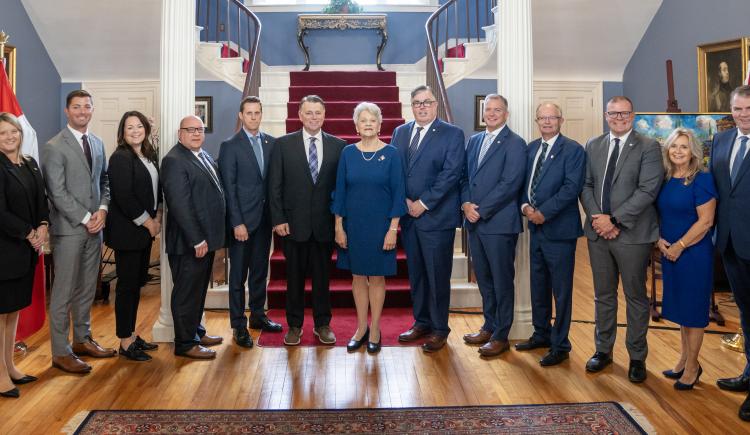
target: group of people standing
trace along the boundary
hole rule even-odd
[[[447,342],[453,245],[456,227],[464,225],[483,305],[484,324],[462,338],[483,357],[495,357],[510,349],[508,335],[513,322],[516,243],[526,216],[530,235],[530,274],[534,335],[514,346],[519,351],[548,347],[539,364],[550,367],[568,359],[576,240],[586,235],[595,290],[595,351],[585,369],[596,373],[611,364],[617,326],[617,287],[621,280],[627,306],[626,347],[630,358],[628,380],[636,383],[645,381],[649,308],[645,285],[647,265],[655,242],[663,257],[663,316],[681,325],[682,354],[675,366],[663,372],[681,390],[691,389],[703,372],[698,360],[712,287],[713,227],[745,330],[750,330],[750,233],[746,226],[750,185],[745,160],[750,132],[750,86],[737,87],[731,95],[731,111],[738,128],[715,135],[709,173],[704,166],[702,148],[688,129],[676,129],[663,146],[633,130],[634,103],[622,95],[609,100],[604,114],[610,131],[582,145],[560,133],[564,120],[561,108],[552,102],[539,105],[535,118],[541,137],[528,144],[507,126],[509,101],[497,93],[486,96],[483,115],[487,130],[465,140],[461,129],[437,118],[437,101],[430,87],[419,86],[410,93],[414,120],[396,128],[389,145],[379,139],[382,116],[379,106],[364,101],[355,108],[352,120],[361,139],[353,145],[324,132],[325,102],[313,94],[302,99],[298,110],[303,129],[276,139],[260,130],[264,107],[256,96],[241,100],[238,116],[243,128],[221,145],[217,164],[203,149],[205,129],[199,117],[187,116],[180,122],[178,143],[159,161],[150,138],[151,125],[141,112],[125,112],[118,128],[118,147],[106,163],[103,142],[87,130],[93,111],[93,97],[82,89],[68,94],[65,111],[69,125],[41,148],[41,169],[33,159],[20,154],[22,129],[12,115],[0,114],[0,211],[4,223],[1,230],[0,315],[0,395],[18,398],[19,390],[12,385],[36,381],[13,366],[12,348],[19,309],[29,304],[33,270],[48,230],[56,264],[49,310],[53,366],[68,372],[89,373],[92,367],[79,358],[120,356],[146,362],[157,345],[144,340],[135,332],[139,293],[146,281],[153,238],[161,232],[163,203],[168,207],[165,243],[174,286],[171,298],[176,355],[204,360],[217,356],[209,347],[223,342],[222,337],[208,335],[201,321],[215,251],[229,245],[229,304],[234,343],[245,348],[254,346],[248,328],[278,333],[285,329],[265,315],[266,285],[272,232],[282,239],[287,281],[285,345],[299,345],[303,333],[305,277],[311,274],[313,333],[323,345],[337,342],[330,325],[329,264],[334,247],[338,249],[337,267],[351,271],[358,326],[346,349],[378,353],[381,341],[380,323],[385,295],[385,277],[395,275],[398,231],[407,256],[414,322],[398,339],[402,342],[421,340],[424,352],[438,352]],[[118,279],[115,309],[120,350],[104,348],[91,338],[90,314],[100,262],[101,236],[115,252]],[[718,380],[719,388],[748,391],[750,361],[740,377]],[[750,395],[740,409],[740,418],[750,420]],[[587,218],[582,226],[579,199]]]

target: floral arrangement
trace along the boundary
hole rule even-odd
[[[352,14],[364,12],[363,11],[362,7],[352,0],[331,0],[328,6],[321,12],[328,14]]]

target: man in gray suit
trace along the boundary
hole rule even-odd
[[[657,214],[654,203],[664,177],[664,172],[659,143],[632,130],[634,115],[632,100],[623,96],[615,96],[607,102],[605,116],[610,132],[590,140],[586,146],[587,161],[585,178],[581,201],[586,213],[584,232],[587,238],[595,290],[596,352],[585,365],[588,372],[598,372],[611,363],[617,325],[617,303],[618,271],[621,278],[627,305],[627,322],[626,345],[630,359],[628,377],[631,382],[639,383],[646,379],[647,336],[649,317],[649,303],[645,287],[647,265],[652,248],[659,236]]]
[[[101,231],[104,227],[110,196],[104,147],[102,140],[90,133],[87,128],[93,113],[93,101],[91,95],[83,90],[76,90],[67,95],[65,113],[68,119],[68,125],[41,149],[41,159],[50,205],[50,230],[54,259],[55,276],[50,295],[49,320],[51,332],[52,356],[52,365],[64,371],[75,373],[89,373],[92,367],[79,359],[77,355],[86,355],[99,358],[115,356],[115,350],[102,348],[92,337],[90,326],[90,310],[95,295],[101,255]],[[74,345],[69,342],[70,324],[72,316]]]

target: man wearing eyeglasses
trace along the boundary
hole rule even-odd
[[[465,219],[464,225],[468,232],[471,257],[482,299],[484,323],[478,332],[464,335],[464,341],[468,344],[481,345],[477,351],[484,357],[494,357],[509,349],[508,335],[513,322],[514,300],[515,253],[518,236],[523,230],[519,207],[526,169],[527,143],[505,124],[509,116],[507,101],[503,96],[495,94],[485,96],[483,116],[487,131],[472,136],[468,142],[466,163],[461,183],[461,206]]]
[[[210,156],[202,148],[205,137],[204,125],[200,118],[192,115],[182,119],[178,133],[179,141],[162,160],[162,182],[164,197],[168,208],[165,232],[166,249],[174,285],[171,296],[171,306],[175,335],[175,355],[196,359],[215,359],[216,352],[206,347],[221,344],[223,337],[209,336],[200,322],[203,312],[215,251],[225,246],[225,200],[218,167]]]
[[[432,90],[427,86],[421,85],[411,92],[411,105],[415,120],[395,128],[391,143],[400,151],[405,174],[407,205],[410,213],[401,220],[402,239],[407,256],[407,261],[413,307],[414,323],[410,329],[399,336],[399,341],[410,342],[428,336],[421,349],[426,352],[436,352],[445,345],[450,329],[448,325],[448,311],[450,303],[450,283],[455,230],[460,224],[459,182],[465,158],[464,135],[462,130],[437,118],[438,105]]]
[[[627,307],[627,319],[626,346],[630,360],[628,375],[630,382],[639,383],[646,379],[647,336],[649,317],[649,303],[646,291],[646,271],[653,244],[659,237],[657,214],[654,203],[664,177],[660,147],[657,142],[633,131],[634,109],[630,98],[616,95],[607,102],[605,116],[610,132],[590,140],[586,146],[587,162],[585,179],[581,199],[586,215],[584,230],[587,239],[595,293],[595,337],[596,351],[586,364],[587,372],[599,372],[611,363],[617,327],[617,299],[618,275],[622,281]]]
[[[571,346],[568,336],[571,321],[573,280],[577,239],[583,234],[578,203],[584,180],[586,155],[583,147],[575,141],[562,135],[560,131],[564,120],[561,108],[555,103],[545,103],[538,106],[536,113],[536,122],[542,137],[529,144],[526,181],[523,193],[521,211],[529,220],[528,226],[530,234],[530,284],[534,333],[527,341],[515,344],[517,350],[529,350],[537,348],[550,348],[539,362],[545,367],[559,364],[568,358]],[[554,324],[550,325],[553,299],[555,316]]]

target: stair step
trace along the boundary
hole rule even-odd
[[[323,127],[326,132],[340,137],[341,135],[356,136],[356,128],[352,119],[326,118]],[[404,119],[398,118],[400,119],[383,119],[381,126],[381,132],[385,135],[391,135],[395,128],[404,123]],[[286,132],[293,132],[302,128],[302,122],[298,119],[286,119]]]
[[[329,118],[347,118],[353,122],[353,113],[355,108],[361,101],[325,101],[326,115]],[[380,108],[383,118],[401,118],[402,114],[402,104],[398,101],[371,101]],[[289,102],[287,105],[287,114],[288,118],[298,118],[299,106],[299,102]]]
[[[290,82],[291,86],[306,86],[310,85],[321,86],[347,86],[358,85],[381,86],[396,86],[396,73],[392,71],[305,71],[294,71],[290,73]]]
[[[412,306],[410,294],[410,286],[407,278],[386,277],[386,287],[387,285],[384,307],[407,307]],[[351,279],[330,279],[330,294],[331,306],[335,308],[344,307],[354,307],[354,302],[351,289]],[[286,280],[270,280],[267,289],[267,299],[269,308],[285,308],[286,294]],[[310,279],[305,281],[305,307],[311,307],[312,292]]]
[[[328,99],[338,101],[347,101],[358,102],[371,100],[388,101],[399,101],[399,88],[395,86],[289,86],[289,100],[300,100],[307,95],[318,95],[324,100]]]

